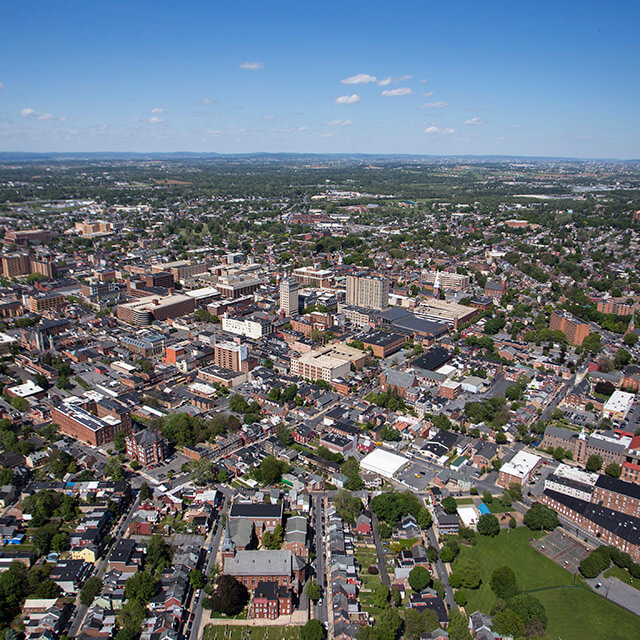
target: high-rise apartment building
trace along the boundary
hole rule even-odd
[[[580,346],[584,340],[590,333],[590,328],[589,324],[564,311],[553,311],[550,320],[550,329],[553,331],[560,331],[565,334],[568,342],[572,345]]]
[[[381,310],[386,309],[389,305],[388,301],[389,297],[389,281],[384,278],[361,276],[347,276],[346,289],[346,304],[370,309]]]
[[[280,285],[280,307],[287,316],[293,316],[298,315],[299,284],[296,280],[290,279],[283,279]]]

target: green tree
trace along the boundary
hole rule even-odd
[[[161,572],[171,564],[171,549],[164,539],[164,538],[159,535],[152,536],[147,548],[146,565],[153,571]]]
[[[389,588],[380,582],[374,583],[373,594],[373,605],[378,608],[383,609],[389,606]]]
[[[153,493],[148,484],[145,481],[140,487],[139,493],[139,497],[141,501],[150,501],[153,497]]]
[[[215,588],[212,592],[208,602],[209,608],[216,612],[231,616],[241,613],[249,601],[249,593],[245,586],[232,576],[221,574],[216,578]]]
[[[479,564],[475,559],[462,557],[456,563],[453,571],[450,576],[450,585],[455,588],[463,587],[473,589],[479,587],[481,580],[481,570]]]
[[[115,434],[114,439],[114,449],[119,452],[122,453],[126,451],[125,433],[122,431],[120,431]]]
[[[312,578],[308,582],[305,588],[306,593],[309,599],[316,603],[319,600],[322,594],[322,591],[320,586],[316,580]]]
[[[441,501],[441,505],[444,510],[446,514],[453,514],[457,513],[457,504],[454,498],[450,496],[448,496]]]
[[[197,569],[193,569],[190,573],[190,583],[193,589],[203,589],[206,585],[206,579],[204,575],[201,571]]]
[[[509,609],[505,609],[496,613],[493,619],[493,629],[501,634],[507,635],[518,638],[524,635],[524,624],[522,618],[513,611]]]
[[[278,524],[275,527],[273,532],[267,531],[263,534],[262,539],[262,544],[266,549],[275,550],[280,549],[282,545],[283,541],[283,530],[282,525]]]
[[[348,522],[353,523],[360,513],[361,513],[363,505],[361,500],[355,496],[351,495],[350,491],[341,490],[336,494],[335,501],[336,514],[341,518]]]
[[[411,569],[408,580],[411,587],[414,591],[419,592],[423,591],[431,582],[431,576],[425,567],[418,565]]]
[[[635,334],[630,332],[625,334],[623,340],[625,345],[628,346],[634,346],[637,342],[639,337]]]
[[[603,461],[601,456],[596,454],[589,455],[586,465],[587,471],[595,472],[599,471],[602,467]]]
[[[324,627],[320,621],[316,619],[311,619],[300,628],[300,640],[323,640],[325,636],[325,631]]]
[[[524,517],[523,521],[526,526],[533,530],[540,530],[545,529],[550,531],[556,528],[559,524],[558,516],[555,511],[540,503],[535,503],[527,512]]]
[[[450,640],[471,640],[471,635],[468,626],[468,621],[465,615],[458,609],[450,610],[449,617],[449,624],[447,629]]]
[[[408,608],[403,611],[404,619],[404,631],[405,637],[409,640],[419,640],[423,634],[432,632],[440,626],[437,614],[432,610],[421,611],[417,609]]]
[[[105,475],[109,476],[113,480],[124,480],[125,476],[124,471],[122,464],[118,458],[112,455],[107,461],[105,468]]]
[[[521,593],[512,598],[508,604],[508,608],[512,611],[523,621],[525,628],[530,627],[540,626],[544,629],[547,624],[547,617],[545,609],[541,602],[536,598],[530,594],[525,593]]]
[[[495,568],[491,575],[490,582],[491,590],[495,593],[497,597],[506,601],[517,594],[519,590],[517,586],[515,574],[511,568],[507,566]]]
[[[477,527],[478,531],[481,535],[490,536],[495,536],[499,533],[500,529],[499,521],[495,515],[491,514],[483,514],[478,521]]]
[[[150,571],[142,571],[135,574],[128,579],[125,584],[125,597],[129,599],[137,600],[142,603],[148,603],[155,594],[158,587],[158,580],[154,577]]]
[[[613,462],[606,466],[605,470],[605,474],[613,478],[620,478],[622,472],[621,467],[618,463]]]
[[[102,581],[97,576],[90,576],[85,582],[80,590],[80,600],[81,604],[88,607],[100,592],[102,588]]]
[[[280,481],[283,473],[287,467],[287,464],[283,461],[279,460],[273,456],[269,455],[263,459],[255,473],[257,479],[264,485],[273,485]]]

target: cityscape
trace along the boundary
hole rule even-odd
[[[640,186],[637,7],[625,2],[614,12],[587,0],[577,12],[568,2],[535,5],[449,3],[246,4],[242,5],[36,2],[2,7],[0,84],[0,640],[632,640],[640,638]]]

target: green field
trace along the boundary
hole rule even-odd
[[[285,627],[281,626],[263,627],[227,626],[218,626],[210,625],[205,628],[204,640],[240,640],[248,638],[252,640],[298,640],[300,636],[300,627],[294,626]]]
[[[470,505],[474,504],[473,498],[469,497],[465,497],[461,498],[455,498],[456,504],[459,505]]]
[[[547,634],[550,638],[566,640],[623,640],[640,637],[640,619],[588,589],[572,587],[574,580],[573,575],[531,547],[529,543],[530,538],[539,536],[525,527],[512,530],[505,530],[493,539],[479,535],[475,546],[462,548],[460,557],[472,557],[478,561],[482,570],[483,582],[477,590],[467,590],[468,598],[467,612],[472,612],[478,609],[488,613],[496,599],[489,586],[490,575],[494,568],[506,565],[511,567],[517,576],[519,587],[524,591],[559,586],[567,587],[534,592],[535,596],[545,605],[549,621]],[[579,576],[574,582],[578,585],[585,585]]]

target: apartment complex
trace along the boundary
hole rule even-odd
[[[346,304],[348,305],[370,309],[381,310],[386,309],[389,305],[389,281],[384,278],[361,276],[347,276],[346,283]]]
[[[246,362],[248,355],[248,350],[246,345],[237,344],[233,342],[228,341],[214,344],[214,365],[235,371],[243,371],[243,362]]]
[[[295,280],[300,284],[304,286],[310,286],[322,288],[326,288],[330,287],[333,276],[333,272],[328,269],[317,269],[310,267],[301,267],[293,270],[292,274]]]
[[[113,232],[113,227],[112,223],[102,220],[96,221],[88,221],[76,222],[74,226],[75,231],[83,237],[89,238],[107,235]]]
[[[49,292],[47,293],[35,293],[25,297],[24,304],[31,312],[40,313],[47,310],[64,306],[66,301],[62,294],[53,292]]]
[[[8,278],[13,278],[25,275],[31,274],[31,261],[30,254],[25,252],[14,252],[2,256],[2,271],[4,276]]]
[[[467,275],[460,274],[444,271],[429,271],[426,276],[425,280],[427,284],[435,285],[436,281],[439,283],[439,288],[443,290],[449,290],[460,291],[466,289],[470,286],[470,277]]]
[[[299,309],[299,284],[296,280],[290,279],[283,279],[280,285],[280,308],[287,317],[298,315]]]
[[[564,311],[556,311],[552,312],[550,320],[550,329],[553,331],[559,331],[565,334],[568,342],[573,345],[577,346],[581,345],[590,332],[589,324],[582,321],[570,314]]]
[[[363,365],[367,356],[360,350],[340,344],[333,344],[307,352],[291,360],[291,373],[310,380],[322,379],[328,382],[335,379],[348,376],[352,365],[357,368]]]
[[[623,298],[611,298],[604,300],[599,300],[597,304],[597,310],[602,313],[609,314],[613,314],[621,316],[627,316],[631,315],[636,311],[637,305],[635,302],[627,302],[627,300]]]
[[[197,263],[192,263],[186,260],[163,263],[159,263],[151,266],[151,273],[170,272],[173,276],[174,280],[182,280],[192,276],[208,272],[209,270],[209,266],[207,262]]]

